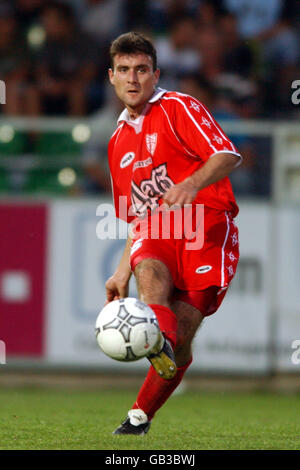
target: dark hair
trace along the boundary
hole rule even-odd
[[[152,58],[154,72],[157,68],[157,57],[155,48],[151,41],[141,33],[132,32],[128,32],[117,37],[112,43],[110,49],[110,53],[111,65],[112,69],[114,65],[114,57],[118,54],[135,54],[142,53],[148,55]]]

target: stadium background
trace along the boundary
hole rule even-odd
[[[297,1],[270,0],[266,2],[242,0],[207,1],[203,0],[160,1],[150,0],[73,0],[49,3],[42,0],[0,1],[0,78],[6,84],[6,103],[0,105],[0,206],[1,222],[0,245],[0,338],[6,345],[6,365],[3,342],[0,370],[0,382],[4,384],[22,377],[29,383],[54,372],[63,372],[62,382],[67,380],[67,374],[93,372],[103,380],[103,374],[138,374],[147,369],[146,361],[121,365],[104,357],[98,348],[94,336],[94,320],[104,301],[104,283],[116,265],[125,240],[101,240],[96,237],[96,228],[101,218],[96,208],[102,203],[111,203],[110,183],[107,170],[106,147],[121,108],[107,82],[108,52],[110,41],[120,33],[133,29],[145,32],[154,39],[162,73],[160,86],[188,93],[203,101],[244,155],[244,163],[231,177],[240,207],[241,260],[237,275],[220,311],[205,322],[195,341],[194,362],[188,377],[254,377],[258,380],[290,376],[295,388],[299,390],[300,364],[292,343],[300,337],[299,295],[300,167],[299,105],[293,99],[292,82],[300,79],[300,10]],[[132,284],[131,294],[136,295]]]

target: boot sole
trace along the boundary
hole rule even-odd
[[[161,353],[157,355],[148,358],[150,362],[160,377],[167,380],[171,380],[176,374],[177,372],[177,368],[175,364],[164,351],[161,351]]]

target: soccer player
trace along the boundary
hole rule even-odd
[[[110,47],[111,63],[109,78],[125,108],[119,118],[117,128],[110,141],[108,151],[116,215],[133,225],[125,249],[115,273],[106,282],[107,302],[128,296],[128,285],[132,272],[135,277],[140,299],[153,309],[157,317],[162,335],[156,348],[148,358],[151,364],[147,376],[125,421],[115,430],[114,434],[128,434],[145,435],[155,414],[179,384],[192,361],[191,342],[203,319],[217,310],[235,273],[239,255],[238,246],[238,230],[234,222],[238,209],[228,175],[241,162],[241,156],[205,107],[191,96],[156,88],[159,78],[155,49],[151,41],[134,31],[119,36]],[[172,212],[174,216],[166,226],[160,226],[163,213]],[[183,219],[183,229],[178,228]]]

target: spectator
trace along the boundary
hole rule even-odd
[[[207,27],[209,28],[199,29],[196,40],[197,42],[198,52],[201,58],[201,65],[200,69],[202,74],[206,77],[207,80],[214,82],[217,78],[224,70],[223,61],[223,57],[224,47],[222,42],[222,38],[220,33],[216,27]]]
[[[161,77],[160,82],[161,86],[170,89],[175,89],[177,85],[177,81],[180,75],[190,72],[196,71],[200,66],[201,63],[199,54],[196,49],[195,45],[196,25],[193,19],[188,17],[178,18],[173,24],[169,36],[156,40],[156,46],[159,66],[161,70]]]
[[[170,17],[168,10],[168,4],[171,2],[158,0],[127,0],[127,20],[128,30],[140,29],[144,30],[146,26],[151,29],[154,35],[163,35],[168,33]]]
[[[111,41],[116,35],[120,34],[124,26],[125,16],[123,0],[85,0],[85,13],[81,19],[80,23],[83,30],[94,38],[98,42],[101,44],[107,41]]]
[[[262,43],[263,58],[266,64],[276,65],[280,64],[280,68],[283,66],[294,66],[297,64],[299,57],[299,38],[295,29],[291,26],[290,21],[286,18],[282,18],[276,26],[269,32],[268,37],[265,37]]]
[[[242,38],[248,38],[246,39],[254,38],[264,33],[273,27],[278,22],[283,5],[283,0],[270,0],[266,1],[258,0],[224,0],[224,6],[226,9],[237,17],[238,27],[238,31]]]
[[[237,17],[230,13],[226,13],[221,16],[218,24],[221,34],[224,51],[223,52],[223,62],[225,71],[231,73],[237,73],[245,77],[250,77],[254,71],[255,63],[255,58],[252,50],[247,42],[242,40],[238,32],[237,25]]]
[[[227,62],[228,72],[226,69],[226,58],[231,56],[228,48],[226,51],[226,41],[223,41],[222,30],[217,30],[217,28],[206,28],[198,32],[197,42],[202,62],[200,69],[201,74],[219,91],[226,89],[232,92],[236,99],[243,100],[251,95],[251,98],[256,98],[257,88],[255,83],[252,79],[244,78],[240,73],[246,69],[241,64],[241,70],[240,70],[237,62],[234,70],[230,73],[229,58]],[[241,44],[236,43],[236,52]]]
[[[290,98],[290,89],[292,81],[299,78],[299,72],[298,67],[300,55],[299,52],[300,40],[296,28],[291,25],[290,13],[287,3],[277,24],[262,35],[258,37],[260,44],[264,74],[264,102],[267,112],[274,117],[284,117],[284,115],[290,114],[293,108]]]
[[[30,114],[34,113],[34,100],[32,99],[32,88],[29,75],[30,65],[29,53],[18,31],[18,27],[12,7],[8,4],[2,4],[0,7],[0,74],[1,80],[4,80],[6,87],[6,105],[1,107],[1,111],[7,114],[15,115]]]
[[[203,0],[165,0],[161,3],[165,3],[168,16],[174,21],[174,19],[181,17],[186,16],[194,17],[197,11],[198,5],[199,7],[199,2],[203,3]],[[215,0],[213,1],[217,1],[219,0]]]
[[[26,35],[31,27],[39,22],[40,15],[44,4],[46,0],[15,0],[16,18],[19,27],[24,35]]]
[[[99,62],[103,54],[92,39],[81,31],[76,24],[71,8],[67,5],[53,2],[46,5],[42,14],[42,21],[46,34],[46,42],[39,52],[36,65],[36,74],[38,86],[41,113],[51,115],[55,114],[84,115],[89,111],[88,95],[93,85],[97,82],[101,85],[101,79],[104,80],[104,65]],[[99,77],[99,70],[103,71],[103,75]]]
[[[222,4],[221,0],[202,0],[199,5],[197,11],[197,23],[200,29],[207,28],[211,28],[211,27],[215,28],[221,15],[225,12]]]
[[[197,99],[202,103],[209,109],[213,109],[215,98],[216,91],[212,84],[204,77],[200,74],[196,73],[188,74],[182,76],[179,85],[179,91],[185,94],[191,95]]]

